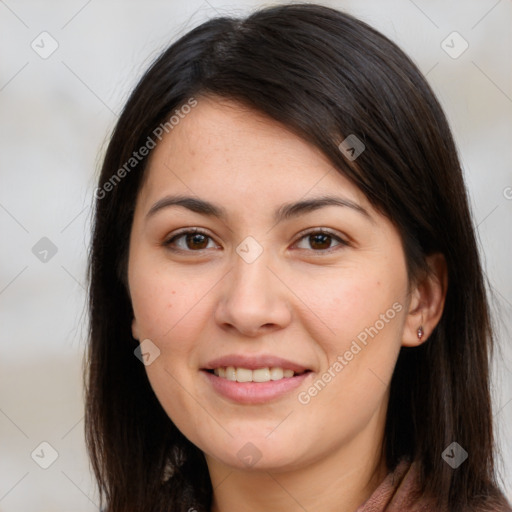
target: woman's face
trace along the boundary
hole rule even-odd
[[[234,102],[200,98],[197,105],[165,136],[152,153],[144,183],[137,200],[130,241],[128,281],[134,310],[133,335],[141,341],[150,385],[170,418],[189,440],[205,452],[207,459],[233,467],[283,470],[299,468],[337,453],[357,458],[358,449],[369,444],[378,450],[382,439],[389,384],[402,341],[402,332],[409,304],[406,264],[398,231],[387,219],[375,211],[361,192],[334,169],[327,159],[316,149],[278,123]],[[183,204],[171,204],[179,196]]]

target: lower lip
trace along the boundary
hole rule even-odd
[[[250,404],[262,404],[279,398],[300,386],[306,378],[310,376],[313,372],[308,372],[292,377],[279,379],[275,381],[261,382],[243,382],[231,381],[203,370],[202,372],[216,392],[225,397],[239,403]]]

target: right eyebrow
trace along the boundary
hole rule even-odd
[[[334,206],[347,207],[352,209],[366,217],[369,221],[374,222],[372,217],[367,210],[360,205],[346,198],[329,195],[305,200],[283,204],[274,212],[274,220],[276,224],[288,219],[299,216],[318,209],[329,206]],[[180,206],[200,214],[221,219],[226,222],[228,214],[225,208],[221,206],[199,198],[189,196],[177,195],[171,195],[163,198],[154,203],[146,215],[146,220],[165,208],[176,206]]]
[[[200,214],[226,220],[227,216],[226,210],[222,207],[201,199],[189,196],[176,195],[172,196],[167,196],[154,203],[146,215],[146,220],[163,209],[173,206],[180,206]]]

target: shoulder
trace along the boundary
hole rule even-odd
[[[436,499],[432,496],[428,496],[422,492],[422,486],[420,480],[420,469],[417,461],[402,460],[394,470],[390,472],[378,487],[367,502],[360,507],[357,512],[368,512],[376,510],[390,512],[512,512],[512,507],[500,490],[494,486],[490,486],[487,495],[476,497],[468,503],[452,509],[441,511],[436,504]]]

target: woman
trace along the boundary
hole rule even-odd
[[[361,21],[327,7],[297,4],[263,9],[244,19],[219,18],[204,23],[170,46],[147,71],[128,101],[109,144],[99,182],[90,265],[90,341],[87,367],[86,428],[88,448],[106,511],[351,511],[511,511],[496,481],[488,368],[493,339],[481,268],[460,165],[446,118],[421,73],[396,45]]]

